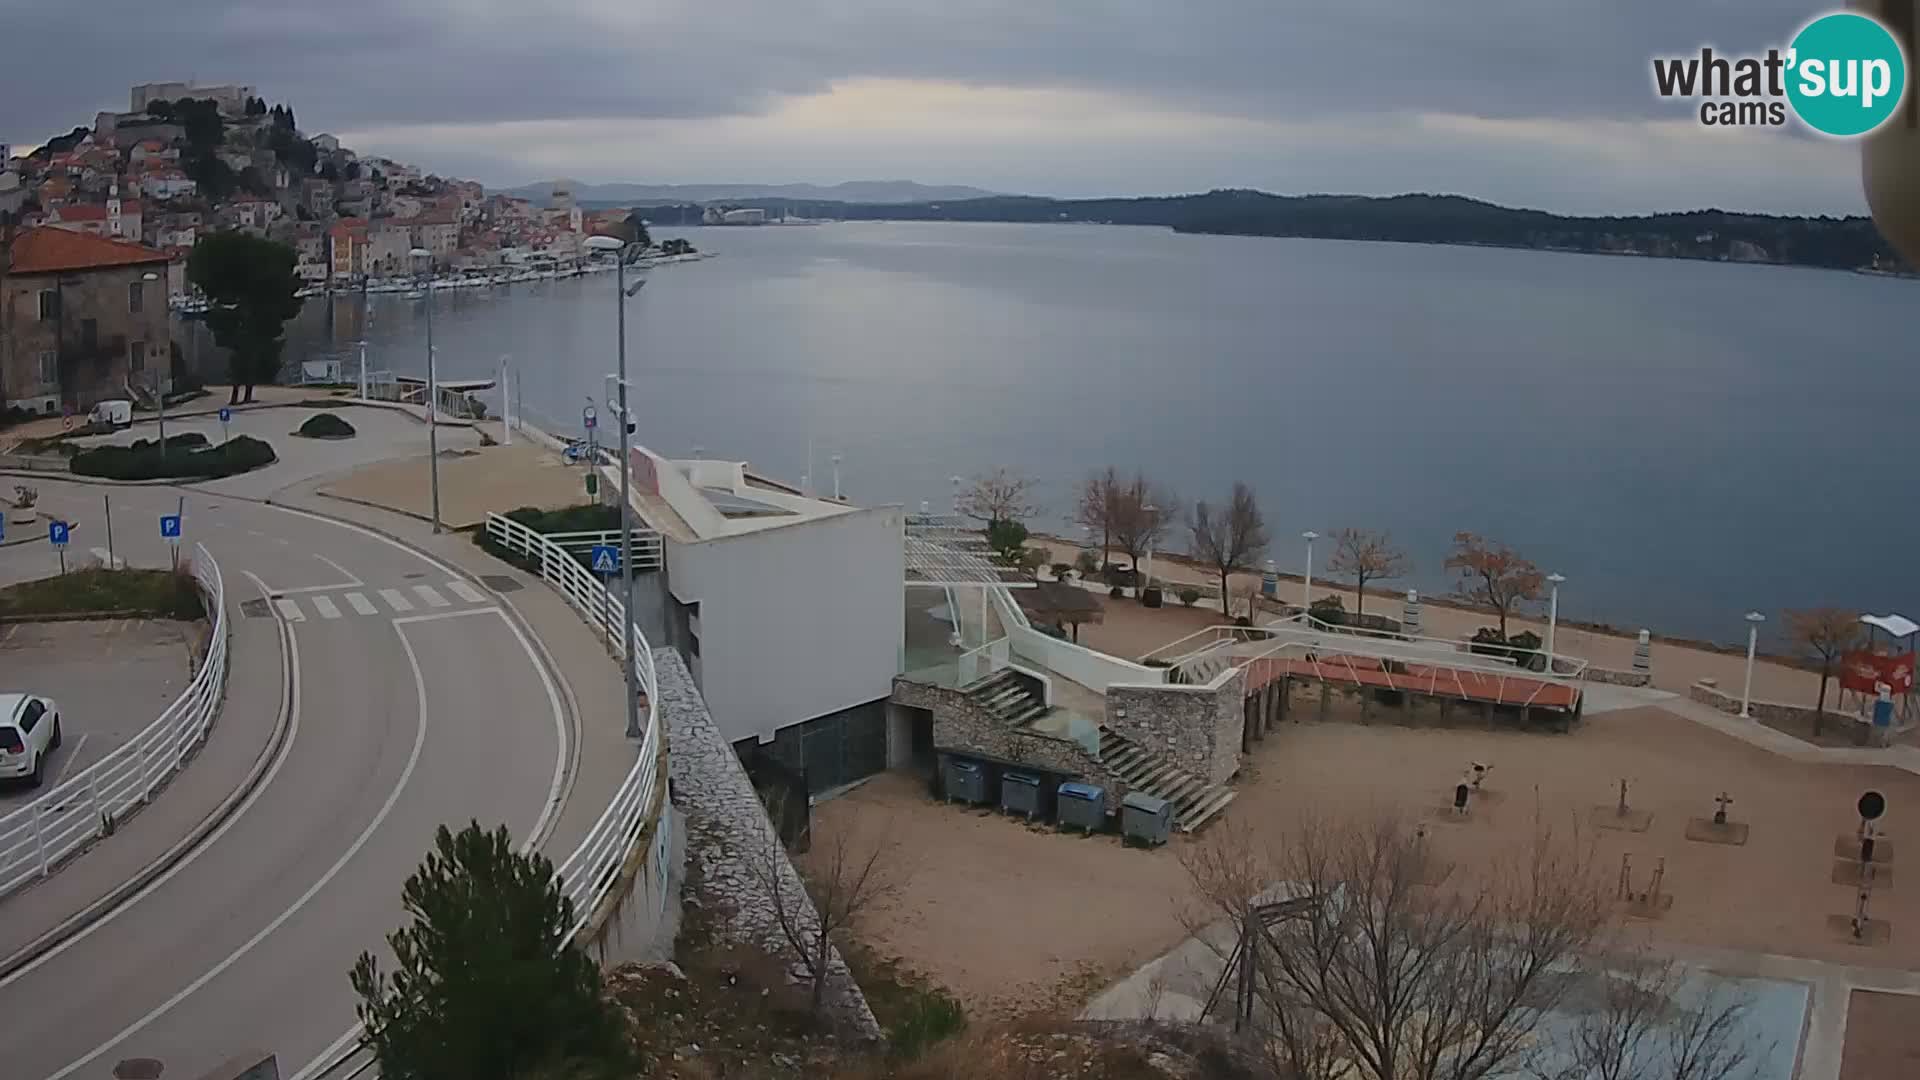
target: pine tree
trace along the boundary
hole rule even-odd
[[[618,1009],[603,995],[599,969],[583,950],[565,940],[576,916],[545,857],[515,852],[505,826],[487,834],[475,821],[456,835],[441,826],[433,850],[403,888],[403,903],[414,922],[388,936],[398,969],[384,975],[372,954],[363,952],[350,975],[367,1044],[374,1050],[383,1080],[514,1080],[536,1074],[581,1077],[611,1076],[630,1062],[630,1046]]]

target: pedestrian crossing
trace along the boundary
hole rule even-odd
[[[281,596],[273,598],[273,606],[287,622],[304,622],[313,617],[324,622],[344,618],[413,613],[423,608],[432,611],[453,608],[457,602],[445,594],[450,593],[462,604],[480,604],[492,602],[488,596],[465,581],[451,580],[443,588],[427,584],[412,585],[407,591],[395,588],[377,588],[371,592],[341,590],[337,598],[326,593],[312,593],[302,596]]]

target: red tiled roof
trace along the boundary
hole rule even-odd
[[[105,221],[108,217],[107,207],[102,204],[74,204],[60,207],[57,212],[59,220],[72,222],[77,221]],[[139,200],[122,200],[122,216],[135,216],[141,213]]]
[[[53,273],[167,262],[171,259],[166,253],[137,244],[55,227],[38,227],[21,231],[13,243],[11,272],[17,274]]]

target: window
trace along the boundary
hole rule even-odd
[[[130,343],[128,354],[130,372],[140,372],[144,370],[147,350],[147,342],[136,340]]]
[[[19,730],[9,726],[0,726],[0,752],[11,753],[20,753],[25,749]]]
[[[128,311],[132,314],[140,314],[143,310],[143,282],[136,281],[129,284],[128,289]]]
[[[38,293],[39,316],[40,321],[48,321],[58,318],[60,311],[60,293],[54,290],[43,290]]]
[[[34,731],[46,710],[45,703],[36,699],[28,702],[21,714],[18,723],[19,729],[26,734]]]
[[[58,374],[57,351],[48,350],[38,353],[38,366],[39,382],[48,385],[58,384]]]

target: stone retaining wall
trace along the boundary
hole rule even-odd
[[[1749,704],[1750,716],[1762,722],[1813,724],[1816,709],[1809,707],[1753,700]],[[1689,686],[1689,697],[1694,701],[1735,716],[1741,713],[1740,697],[1719,690],[1716,680],[1704,679]],[[1855,715],[1829,710],[1824,717],[1828,730],[1851,728],[1857,733],[1856,743],[1873,735],[1871,725],[1862,724]],[[1913,725],[1897,725],[1886,734],[1897,734]]]
[[[1238,772],[1245,721],[1245,668],[1234,668],[1226,677],[1206,686],[1176,685],[1163,686],[1114,684],[1107,689],[1106,723],[1110,728],[1209,783],[1223,784]]]
[[[892,701],[898,704],[927,710],[932,715],[933,743],[937,747],[974,750],[994,757],[1030,763],[1042,768],[1073,775],[1081,781],[1103,787],[1109,812],[1117,811],[1127,787],[1078,742],[1018,730],[982,708],[962,691],[942,688],[895,677]]]
[[[670,648],[655,649],[658,705],[666,720],[671,786],[675,806],[688,817],[687,858],[700,868],[704,883],[733,908],[725,930],[742,942],[798,963],[779,928],[775,896],[755,876],[748,862],[777,852],[780,888],[791,913],[803,923],[818,926],[818,915],[784,850],[737,755],[720,734],[681,657]],[[877,1040],[884,1036],[861,990],[836,947],[832,952],[827,979],[826,1005],[833,1018],[856,1037]]]
[[[1648,687],[1651,682],[1651,673],[1643,671],[1622,671],[1588,666],[1584,674],[1584,679],[1589,682],[1630,687]]]

